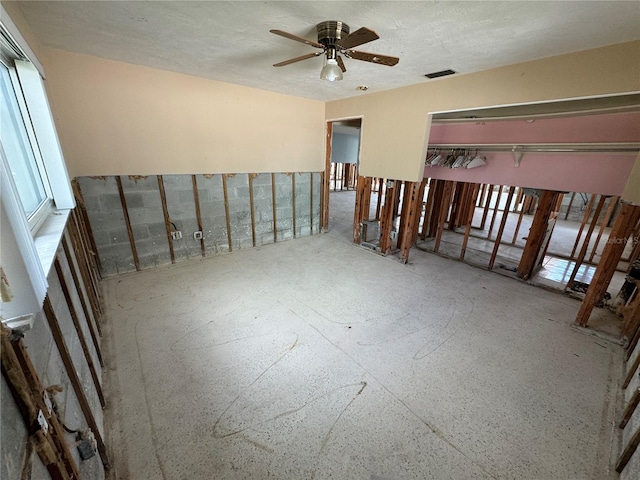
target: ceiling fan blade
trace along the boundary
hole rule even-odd
[[[379,38],[378,34],[374,31],[366,27],[362,27],[348,35],[346,38],[337,41],[336,44],[344,49],[348,49],[373,41]]]
[[[279,67],[287,65],[304,60],[321,55],[324,52],[315,52],[317,53],[312,53],[304,55],[283,61],[273,65],[275,67]]]
[[[394,66],[399,62],[399,58],[395,57],[377,54],[368,52],[364,52],[353,50],[349,50],[343,53],[350,58],[388,66]]]
[[[280,36],[312,46],[318,48],[324,49],[323,45],[314,41],[280,30],[272,29],[270,32]]]
[[[345,71],[346,73],[346,68],[343,61],[341,56],[337,56],[337,61],[338,65],[344,74]]]

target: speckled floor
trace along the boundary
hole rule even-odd
[[[105,286],[108,319],[106,327],[109,442],[113,458],[112,478],[137,480],[258,479],[539,479],[614,479],[610,465],[618,450],[613,421],[621,367],[621,347],[572,328],[578,301],[429,253],[413,251],[408,266],[350,244],[349,204],[332,198],[332,229],[330,233],[107,279]]]

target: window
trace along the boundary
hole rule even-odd
[[[0,63],[0,123],[3,127],[0,131],[0,146],[8,163],[23,208],[32,231],[36,229],[47,214],[51,203],[50,194],[44,186],[48,183],[44,170],[41,166],[41,158],[29,118],[25,113],[24,101],[20,87],[17,81],[12,81],[12,76],[16,79],[15,68],[12,72],[8,66]],[[29,123],[25,123],[25,119],[29,119]]]

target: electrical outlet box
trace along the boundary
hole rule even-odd
[[[391,231],[389,234],[390,239],[395,240],[397,237],[397,232],[395,231]]]
[[[193,235],[194,240],[199,240],[203,239],[203,232],[201,231],[195,231]]]
[[[182,239],[182,232],[180,231],[171,231],[171,236],[173,240],[177,240]]]

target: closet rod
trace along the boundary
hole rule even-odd
[[[623,143],[593,143],[573,144],[561,143],[539,144],[428,144],[428,150],[453,150],[460,149],[487,152],[499,152],[544,153],[637,153],[640,149],[640,142],[627,142]]]

